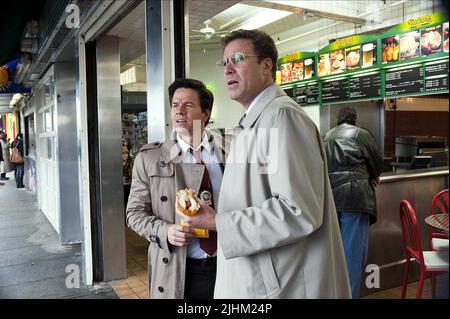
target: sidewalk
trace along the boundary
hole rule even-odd
[[[70,289],[66,287],[66,279],[69,274],[65,272],[67,266],[73,264],[77,265],[81,268],[80,244],[74,245],[61,245],[56,233],[42,212],[37,209],[37,197],[29,190],[15,188],[14,174],[8,174],[10,181],[1,181],[6,185],[0,185],[0,299],[22,298],[26,299],[43,298],[57,299],[62,298],[81,298],[114,299],[118,297],[109,285],[104,283],[100,285],[89,287],[84,286],[80,282],[80,288],[74,288]]]

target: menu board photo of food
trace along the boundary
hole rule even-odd
[[[309,58],[304,60],[305,72],[304,77],[305,79],[309,79],[313,77],[314,75],[314,60],[313,58]]]
[[[303,61],[297,61],[293,62],[292,70],[292,74],[291,79],[293,81],[303,80]]]
[[[436,54],[442,52],[443,43],[442,34],[442,25],[424,29],[421,30],[421,54],[425,56]]]
[[[382,39],[382,63],[393,62],[395,62],[399,60],[399,36],[397,35],[395,36],[391,36],[384,39]]]
[[[404,60],[417,57],[420,56],[419,43],[420,34],[419,31],[413,31],[415,32],[411,32],[401,35],[399,44],[400,48],[400,60]]]
[[[286,63],[282,64],[280,69],[281,73],[281,82],[282,84],[291,82],[292,68],[292,63],[290,62],[288,63]]]
[[[276,84],[279,85],[281,84],[281,72],[282,71],[278,70],[276,72]]]
[[[345,62],[347,70],[352,70],[360,68],[360,46],[354,46],[356,47],[346,48],[345,51]]]
[[[376,42],[370,42],[372,43],[367,43],[362,45],[362,66],[363,68],[368,67],[370,67],[376,64],[377,59]]]
[[[326,54],[322,54],[319,56],[318,69],[318,76],[323,76],[330,75],[331,71],[330,57],[328,53]]]
[[[331,74],[334,74],[344,72],[346,69],[346,64],[344,58],[344,51],[343,49],[340,49],[330,52],[330,54]]]
[[[443,24],[443,33],[444,39],[443,48],[444,52],[448,53],[449,51],[449,22],[447,22]]]

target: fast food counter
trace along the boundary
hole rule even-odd
[[[373,275],[373,271],[367,271],[363,277],[362,296],[381,290],[402,286],[405,256],[403,246],[402,232],[399,214],[400,200],[407,199],[411,203],[417,216],[423,249],[428,251],[430,247],[428,238],[429,228],[424,221],[429,212],[429,206],[434,195],[441,190],[449,187],[449,167],[444,167],[396,172],[383,173],[380,179],[382,183],[376,188],[378,219],[369,229],[369,251],[366,265],[374,264],[380,267],[379,288],[368,289],[364,284],[367,276]],[[417,263],[412,263],[410,267],[410,281],[417,281],[419,273]]]

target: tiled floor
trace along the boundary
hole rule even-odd
[[[148,299],[148,288],[147,265],[147,256],[148,242],[133,231],[126,227],[127,259],[127,270],[128,278],[123,280],[112,281],[110,284],[120,299]]]
[[[396,288],[388,289],[376,292],[366,296],[362,299],[400,299],[402,291],[402,287],[398,287]],[[422,299],[431,299],[432,295],[431,290],[431,283],[429,278],[426,278],[423,286]],[[417,290],[418,281],[408,284],[408,288],[406,291],[406,299],[415,299]],[[437,292],[445,291],[445,287],[439,286],[437,288]],[[444,298],[444,296],[437,295],[437,298]],[[448,285],[446,289],[448,295]],[[443,283],[442,279],[440,282]]]

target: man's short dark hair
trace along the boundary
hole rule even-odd
[[[231,42],[238,39],[247,39],[252,41],[253,46],[255,54],[258,56],[258,63],[260,63],[262,59],[268,58],[272,60],[273,65],[272,70],[272,76],[275,81],[276,77],[277,64],[278,56],[278,52],[275,44],[273,39],[266,33],[262,31],[258,30],[246,30],[240,29],[232,32],[226,36],[222,40],[222,44],[224,48]]]
[[[169,86],[168,91],[170,104],[172,104],[173,96],[176,90],[180,88],[188,88],[196,91],[198,94],[202,111],[204,114],[208,109],[210,112],[211,117],[214,100],[214,97],[211,91],[207,89],[204,83],[198,80],[192,79],[177,79]],[[209,118],[205,121],[205,127],[209,122]]]
[[[352,125],[356,125],[357,115],[356,110],[353,108],[349,107],[345,107],[341,109],[340,109],[337,116],[338,125],[345,123]]]

